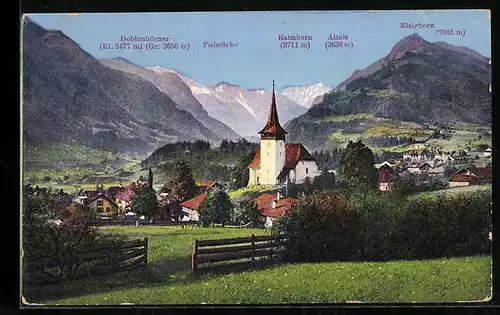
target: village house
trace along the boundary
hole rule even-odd
[[[89,199],[88,205],[92,212],[95,213],[97,218],[103,219],[107,219],[116,218],[119,214],[119,209],[118,205],[103,192],[99,193],[90,200]]]
[[[431,155],[429,151],[425,149],[421,150],[413,150],[407,151],[403,153],[403,159],[404,161],[415,162],[422,162],[427,160],[431,158]]]
[[[120,209],[120,213],[125,214],[131,211],[132,210],[130,207],[132,199],[135,193],[134,189],[138,189],[146,186],[148,184],[144,182],[135,181],[137,182],[133,182],[117,191],[114,199],[118,205]]]
[[[191,199],[185,201],[180,204],[182,208],[182,212],[181,221],[199,221],[199,210],[205,201],[208,195],[209,194],[203,193]]]
[[[384,164],[378,169],[379,177],[379,187],[380,191],[386,191],[391,190],[394,186],[399,177],[399,175],[393,168],[389,166]]]
[[[294,198],[281,198],[280,191],[276,194],[266,193],[262,194],[253,200],[254,201],[263,219],[265,228],[271,228],[274,222],[281,217],[286,213],[290,211],[294,205],[298,204],[299,200]]]
[[[452,177],[449,181],[449,187],[456,187],[473,185],[477,185],[479,181],[477,176],[473,174],[456,174],[452,176]]]
[[[472,168],[466,168],[462,169],[453,175],[450,180],[450,187],[465,186],[483,184],[487,184],[492,182],[492,169],[489,167],[476,167]]]
[[[270,112],[266,125],[259,133],[261,136],[261,141],[252,161],[248,166],[249,170],[249,179],[248,186],[255,185],[274,185],[291,183],[302,184],[305,180],[307,176],[312,179],[320,174],[318,167],[314,158],[301,143],[292,144],[290,143],[285,143],[285,136],[287,133],[279,123],[274,90],[274,80],[273,82],[273,91]]]

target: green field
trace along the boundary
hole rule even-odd
[[[357,300],[365,302],[408,302],[467,301],[483,299],[489,295],[491,283],[491,256],[485,256],[419,261],[375,262],[343,262],[276,265],[250,270],[246,269],[218,272],[203,272],[193,275],[189,272],[192,243],[194,239],[209,239],[248,236],[253,233],[257,235],[267,234],[269,231],[259,229],[154,227],[103,227],[103,231],[124,234],[132,238],[149,237],[149,265],[145,275],[138,271],[127,274],[118,274],[99,279],[74,281],[63,286],[47,286],[35,294],[25,291],[26,301],[55,305],[97,305],[129,303],[140,304],[208,304],[299,303],[333,303]]]
[[[453,187],[440,190],[425,192],[421,192],[409,195],[408,198],[410,200],[418,198],[424,196],[432,197],[438,194],[463,194],[472,193],[478,191],[490,191],[491,193],[492,188],[491,184],[486,184],[488,185],[475,185],[459,187]]]

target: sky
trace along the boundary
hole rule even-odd
[[[261,88],[272,89],[272,80],[276,80],[276,89],[291,85],[310,85],[320,82],[334,87],[348,77],[357,69],[361,69],[385,56],[398,41],[411,34],[417,33],[424,39],[431,42],[442,41],[455,45],[468,47],[487,57],[491,57],[491,25],[488,11],[470,10],[420,10],[416,11],[311,11],[251,12],[191,12],[143,13],[27,14],[30,18],[44,28],[60,30],[96,58],[110,58],[123,57],[140,66],[159,66],[175,70],[194,79],[203,85],[212,86],[220,82],[227,82],[249,89]],[[189,49],[163,49],[163,43],[158,50],[132,49],[132,42],[128,49],[116,50],[101,50],[103,42],[113,45],[120,42],[122,36],[143,36],[168,37],[170,43],[189,45]],[[278,34],[313,36],[309,43],[309,49],[295,48],[282,49]],[[330,34],[346,35],[352,47],[337,47],[326,49],[325,45]],[[238,47],[224,48],[203,48],[204,41],[229,42],[238,43]],[[434,24],[434,28],[401,28],[401,22],[429,24]],[[453,29],[453,35],[441,30]],[[463,36],[455,34],[457,30],[465,32]],[[298,41],[299,46],[307,41]]]

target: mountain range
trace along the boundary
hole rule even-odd
[[[223,139],[234,140],[241,137],[257,141],[258,132],[266,123],[272,91],[263,89],[247,89],[225,82],[212,86],[206,86],[177,71],[160,67],[142,67],[122,58],[97,60],[61,31],[44,29],[26,17],[23,30],[22,82],[23,86],[23,133],[25,145],[42,145],[46,142],[64,142],[71,139],[90,147],[111,149],[120,152],[131,152],[144,155],[165,144],[180,141],[206,140],[217,146]],[[289,134],[289,141],[301,141],[312,150],[322,147],[331,147],[331,134],[340,132],[363,133],[363,125],[370,125],[365,119],[382,118],[421,124],[427,123],[450,125],[464,124],[491,125],[491,96],[488,88],[491,83],[491,69],[487,58],[468,48],[450,45],[443,42],[431,43],[414,34],[399,41],[386,56],[363,69],[354,71],[352,75],[336,87],[319,83],[308,86],[289,86],[277,91],[276,98],[280,120]],[[342,119],[345,115],[356,119]]]
[[[302,141],[312,149],[330,147],[336,135],[340,133],[346,138],[351,134],[356,135],[362,134],[375,123],[380,124],[385,119],[385,126],[395,128],[403,122],[409,122],[421,125],[450,126],[454,127],[468,125],[491,126],[492,118],[491,112],[492,106],[489,88],[491,81],[491,69],[489,59],[468,48],[455,46],[440,42],[432,43],[423,39],[417,34],[412,34],[399,41],[386,56],[363,69],[354,71],[352,75],[327,94],[304,114],[288,122],[285,127],[290,136],[290,141]],[[404,134],[395,129],[397,135]]]
[[[60,31],[44,29],[27,18],[24,22],[23,35],[22,83],[23,87],[23,134],[25,142],[31,145],[50,141],[63,142],[70,139],[92,147],[105,148],[120,151],[143,153],[172,141],[201,139],[216,143],[223,139],[202,124],[190,113],[177,107],[175,102],[151,83],[139,76],[126,73],[106,67]]]
[[[189,87],[193,93],[194,97],[201,103],[210,116],[216,118],[229,126],[245,138],[255,137],[265,124],[268,117],[272,95],[272,91],[261,89],[245,89],[236,85],[225,82],[222,82],[214,86],[204,86],[193,79],[179,74],[182,79]],[[276,100],[279,105],[278,112],[280,119],[285,122],[306,112],[306,107],[300,105],[281,94],[277,93]],[[159,67],[152,67],[153,70],[161,73],[173,71]]]
[[[168,142],[206,140],[217,146],[223,139],[234,140],[244,137],[250,140],[257,140],[257,133],[266,122],[272,92],[264,90],[248,90],[225,82],[212,87],[203,86],[194,80],[175,71],[159,67],[149,68],[142,67],[122,58],[98,60],[84,50],[75,42],[59,30],[46,30],[26,17],[23,30],[23,134],[26,146],[41,145],[45,142],[65,142],[72,140],[91,147],[111,149],[115,151],[145,154]],[[304,113],[307,108],[278,93],[277,98],[280,103],[280,114],[284,122]]]

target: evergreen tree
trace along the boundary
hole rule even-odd
[[[372,151],[359,140],[356,142],[350,141],[347,146],[340,159],[340,172],[343,179],[349,187],[365,187],[375,189],[378,185],[378,173],[374,166],[374,157]]]
[[[192,172],[189,166],[185,161],[181,160],[176,165],[174,170],[174,174],[170,182],[171,192],[176,198],[178,200],[186,200],[194,197],[195,191],[195,182],[193,178]]]
[[[148,181],[148,186],[152,191],[153,189],[153,175],[151,167],[149,168]]]

